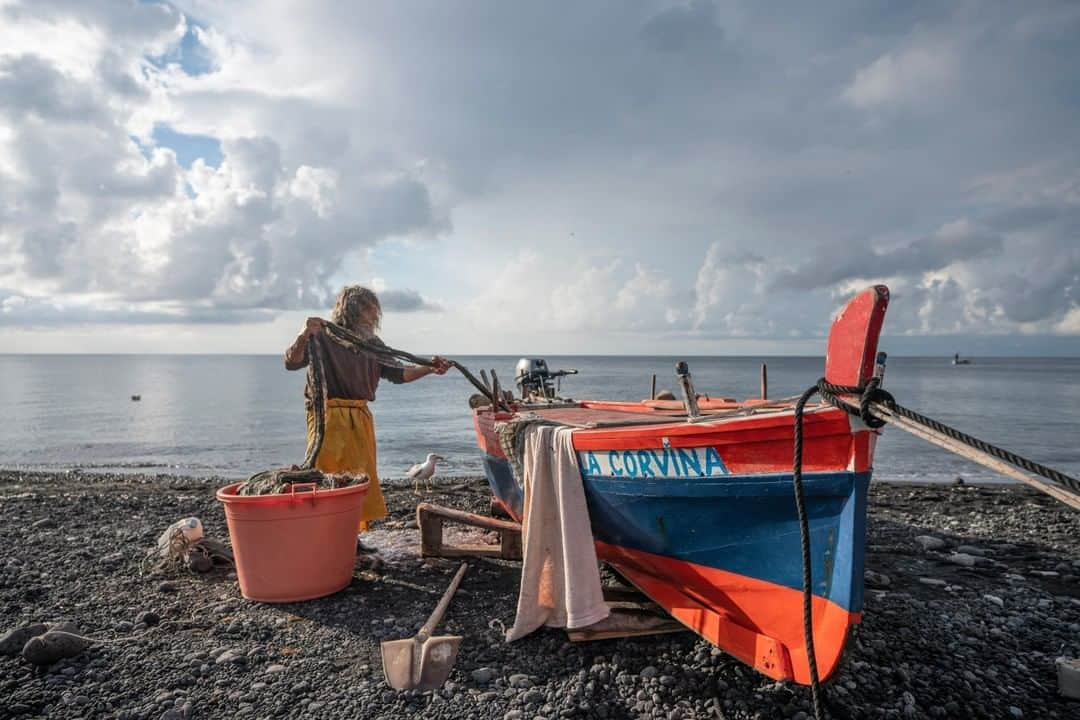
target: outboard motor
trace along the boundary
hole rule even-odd
[[[538,398],[551,399],[555,398],[557,389],[552,381],[568,375],[578,374],[576,369],[568,369],[551,372],[545,360],[541,358],[521,358],[515,368],[515,382],[523,399]]]

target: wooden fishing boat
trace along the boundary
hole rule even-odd
[[[714,644],[772,678],[810,683],[803,623],[803,589],[799,523],[793,491],[793,401],[701,400],[699,417],[692,418],[680,401],[605,402],[516,401],[508,408],[474,408],[474,422],[486,472],[495,498],[514,519],[521,520],[523,491],[500,442],[496,425],[515,419],[535,419],[578,428],[573,437],[598,556],[678,620]],[[862,618],[866,507],[877,432],[840,409],[824,403],[807,405],[804,421],[803,487],[810,532],[814,648],[821,679],[836,670],[851,626]],[[887,288],[878,285],[860,293],[846,305],[834,321],[828,337],[824,377],[835,385],[862,386],[873,376],[878,341],[889,297]]]

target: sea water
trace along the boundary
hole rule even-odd
[[[301,462],[305,451],[304,372],[286,372],[279,356],[49,355],[0,355],[0,404],[5,410],[0,429],[0,468],[120,470],[138,472],[245,477],[259,470]],[[899,402],[979,437],[1080,477],[1080,359],[975,358],[973,365],[953,366],[948,358],[890,357],[885,386]],[[547,357],[550,369],[577,368],[580,374],[562,380],[563,396],[635,401],[649,396],[651,376],[657,374],[657,388],[678,391],[673,368],[678,359],[688,360],[698,392],[741,399],[758,396],[760,365],[767,362],[770,398],[796,395],[822,375],[823,360],[811,357]],[[431,451],[448,458],[438,469],[442,477],[482,475],[467,399],[474,389],[455,371],[399,386],[383,382],[371,407],[376,419],[380,475],[399,478]],[[877,447],[875,478],[920,481],[994,481],[1000,476],[893,428],[887,428]],[[511,386],[516,356],[458,357],[472,372],[495,369],[504,386]]]

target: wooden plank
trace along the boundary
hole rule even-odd
[[[520,532],[522,526],[514,521],[490,517],[426,502],[422,502],[417,507],[417,515],[418,523],[422,522],[424,517],[431,516],[453,521],[472,526],[485,528],[490,530]]]
[[[421,555],[425,557],[436,557],[441,556],[443,549],[442,542],[443,526],[442,519],[437,516],[422,516],[418,511],[418,526],[420,530],[421,538]]]
[[[490,557],[508,559],[503,557],[503,551],[501,547],[488,545],[472,544],[466,544],[462,545],[442,545],[437,557]],[[431,555],[425,554],[425,556],[433,556]]]
[[[589,627],[565,630],[570,642],[586,642],[599,640],[638,637],[684,632],[688,630],[686,626],[671,618],[650,613],[614,611],[610,617]]]

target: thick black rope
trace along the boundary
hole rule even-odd
[[[794,438],[793,483],[800,530],[802,562],[803,618],[804,643],[806,648],[814,713],[816,720],[825,720],[822,694],[817,667],[813,636],[812,600],[813,596],[811,551],[809,525],[806,512],[802,481],[803,433],[803,415],[806,404],[813,395],[819,392],[819,385],[809,387],[799,398],[794,408]]]
[[[430,359],[426,359],[407,352],[390,347],[377,338],[364,339],[340,325],[328,322],[323,324],[324,336],[353,353],[365,352],[380,357],[402,360],[419,365],[433,368],[434,364]],[[455,367],[477,390],[491,401],[495,408],[506,403],[499,403],[493,391],[478,379],[462,364],[454,360],[448,360],[451,366]]]
[[[864,387],[831,385],[822,378],[815,387],[820,391],[823,398],[831,404],[861,418],[870,428],[882,427],[886,422],[873,414],[870,406],[874,403],[881,403],[893,413],[945,435],[958,442],[1051,481],[1065,490],[1080,495],[1080,481],[1059,471],[974,437],[934,419],[898,404],[891,394],[879,388],[880,381],[873,377]],[[859,395],[859,404],[857,408],[836,395]]]
[[[311,401],[315,422],[313,442],[308,446],[302,465],[262,471],[254,474],[238,488],[237,495],[256,495],[269,493],[286,492],[290,485],[313,483],[320,483],[326,475],[316,468],[316,462],[324,442],[327,400],[322,352],[318,340],[314,337],[309,337],[306,342],[306,350],[308,357],[308,379],[311,389]]]
[[[809,526],[806,514],[802,481],[803,421],[805,406],[812,396],[819,393],[826,402],[859,418],[870,428],[879,428],[888,423],[872,413],[872,404],[879,403],[885,406],[893,413],[945,435],[959,442],[1051,481],[1058,487],[1080,496],[1080,481],[1056,470],[964,433],[941,422],[898,404],[890,393],[880,388],[880,377],[873,377],[863,386],[834,385],[822,378],[801,395],[794,408],[794,438],[793,483],[800,527],[803,573],[803,601],[804,641],[806,646],[815,716],[818,720],[824,719],[823,698],[819,680],[813,641],[812,599],[813,595]],[[857,406],[840,397],[842,395],[858,396],[859,401]]]
[[[314,468],[323,443],[325,431],[325,419],[327,399],[321,350],[315,337],[309,335],[306,346],[309,362],[309,377],[312,394],[311,400],[315,419],[314,437],[311,445],[307,450],[301,469],[310,471]]]

